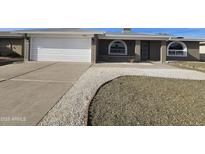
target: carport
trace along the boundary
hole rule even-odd
[[[1,65],[7,64],[19,61],[23,61],[24,55],[24,35],[20,34],[12,34],[9,32],[0,32],[0,65]]]

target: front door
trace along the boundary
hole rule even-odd
[[[150,48],[149,41],[141,41],[141,60],[144,61],[149,60],[150,56]]]

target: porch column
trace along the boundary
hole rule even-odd
[[[28,38],[24,38],[24,45],[23,48],[24,46],[23,52],[24,50],[24,61],[28,61],[29,59],[29,42]]]
[[[95,34],[94,37],[92,39],[92,43],[91,56],[91,61],[92,63],[96,63],[97,59],[97,37]]]
[[[135,61],[137,62],[141,61],[141,41],[140,40],[136,40],[135,43]]]
[[[166,52],[167,52],[166,49],[166,41],[161,41],[160,54],[160,62],[162,63],[166,62],[166,55],[167,57]]]

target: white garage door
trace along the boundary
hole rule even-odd
[[[31,50],[30,59],[36,61],[61,61],[80,62],[91,62],[91,39],[89,38],[82,39],[80,38],[32,38]]]

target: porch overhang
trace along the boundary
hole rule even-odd
[[[100,39],[112,39],[110,40],[114,39],[129,40],[148,40],[153,41],[151,40],[166,41],[186,41],[201,42],[205,42],[205,38],[193,38],[185,37],[181,37],[166,35],[162,35],[148,34],[132,33],[107,33],[103,34],[102,36],[102,34],[97,37]]]
[[[107,33],[104,35],[99,35],[99,39],[115,39],[130,40],[166,40],[168,41],[170,37],[166,36],[150,35],[134,34],[111,34]]]

